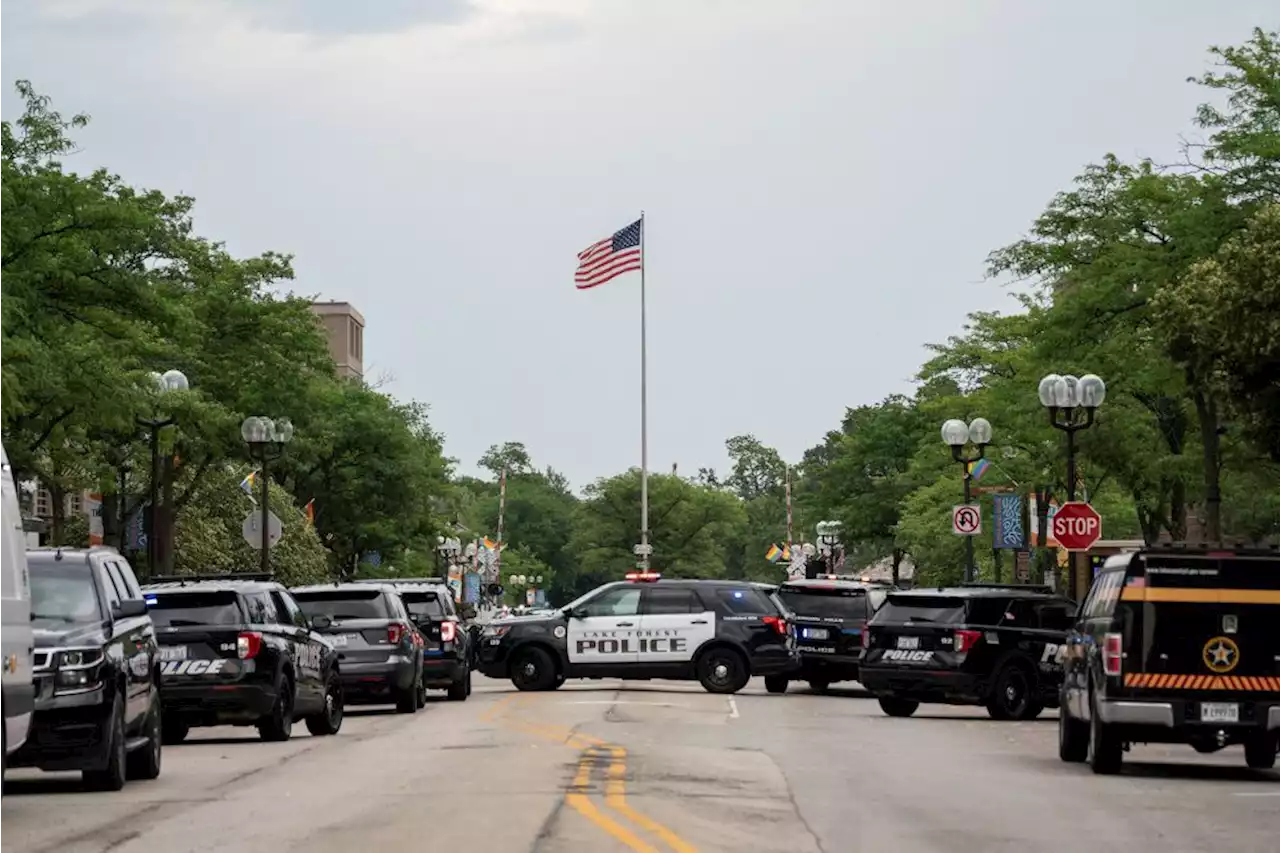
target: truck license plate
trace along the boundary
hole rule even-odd
[[[920,638],[917,636],[899,636],[897,639],[897,649],[910,649],[914,650],[919,648]]]
[[[802,628],[802,638],[814,640],[825,640],[830,637],[828,629],[822,628]]]
[[[1200,718],[1202,722],[1229,723],[1239,723],[1239,706],[1235,703],[1221,703],[1207,702],[1200,704]]]

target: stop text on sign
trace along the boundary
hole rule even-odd
[[[1055,518],[1054,523],[1055,538],[1063,536],[1076,536],[1080,537],[1089,536],[1100,532],[1100,520],[1095,517],[1076,517],[1074,518]]]

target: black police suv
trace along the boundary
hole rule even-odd
[[[766,687],[771,693],[784,693],[791,679],[807,681],[812,690],[823,692],[834,682],[858,680],[863,628],[885,600],[891,585],[839,579],[797,579],[784,582],[777,588],[777,597],[793,616],[797,646],[801,659],[801,668],[795,673],[770,676],[765,679]]]
[[[289,740],[295,720],[302,719],[313,736],[337,734],[343,721],[344,699],[336,653],[307,619],[287,589],[267,575],[229,574],[157,578],[143,589],[160,645],[164,739],[171,744],[183,741],[191,728],[221,725],[254,725],[263,741]]]
[[[1181,743],[1207,754],[1232,745],[1243,745],[1247,766],[1257,769],[1273,768],[1280,745],[1280,548],[1243,549],[1159,546],[1110,557],[1096,576],[1067,641],[1059,720],[1059,755],[1066,762],[1088,762],[1095,773],[1110,774],[1120,772],[1124,753],[1132,743]]]
[[[81,770],[86,786],[99,790],[120,790],[128,779],[156,779],[161,771],[162,713],[155,631],[135,575],[127,561],[113,549],[98,547],[85,550],[43,549],[28,551],[34,643],[35,708],[29,738],[9,760],[9,766],[34,766],[47,771]]]
[[[351,582],[295,588],[293,593],[304,612],[313,620],[323,616],[327,623],[315,626],[337,650],[347,704],[377,704],[394,703],[399,713],[415,713],[426,703],[426,688],[423,681],[423,635],[413,621],[401,596],[392,584]]]
[[[698,680],[709,693],[734,693],[742,689],[753,675],[771,676],[791,672],[800,664],[791,619],[768,587],[748,582],[701,580],[661,580],[657,573],[630,573],[624,581],[605,584],[548,616],[526,616],[490,622],[482,631],[478,668],[489,677],[510,679],[520,691],[557,689],[567,678],[601,678]]]
[[[878,698],[883,711],[890,716],[911,716],[921,703],[970,704],[985,705],[992,719],[1033,720],[1047,706],[1056,706],[1062,675],[1061,654],[1076,606],[1069,599],[1056,595],[1047,587],[974,583],[958,587],[891,592],[864,631],[859,681]]]
[[[383,579],[360,583],[389,583],[401,597],[411,619],[423,636],[423,683],[429,689],[445,689],[450,701],[465,701],[471,692],[471,674],[473,658],[473,636],[455,604],[453,593],[442,579],[421,580],[411,579]]]

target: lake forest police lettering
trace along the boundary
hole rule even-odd
[[[671,653],[687,652],[687,639],[679,636],[677,631],[668,629],[621,631],[588,631],[575,639],[576,653],[581,654],[591,652],[600,654]]]

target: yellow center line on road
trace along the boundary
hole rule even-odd
[[[609,747],[612,758],[608,768],[608,777],[605,788],[607,805],[637,825],[656,835],[677,853],[697,853],[697,848],[687,842],[668,828],[632,808],[626,801],[625,777],[626,771],[626,749],[615,745]]]
[[[511,718],[505,714],[517,705],[523,705],[524,694],[513,694],[497,702],[480,717],[483,721],[572,747],[581,753],[574,779],[565,795],[565,802],[587,820],[624,845],[639,853],[659,853],[648,842],[598,809],[590,796],[592,792],[591,774],[595,766],[602,766],[606,755],[610,759],[604,786],[604,805],[635,825],[655,835],[676,853],[699,853],[696,848],[667,827],[636,810],[627,802],[625,784],[627,750],[619,745],[564,727]]]

